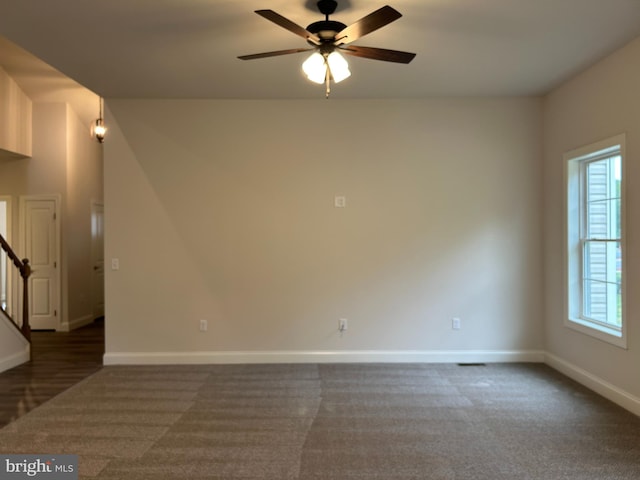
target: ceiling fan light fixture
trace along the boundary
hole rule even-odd
[[[309,80],[315,83],[321,84],[325,82],[327,70],[327,65],[324,56],[318,52],[314,52],[302,65],[303,71]]]
[[[303,63],[302,68],[308,79],[315,83],[320,84],[325,83],[328,71],[335,84],[347,78],[351,75],[347,61],[340,53],[333,51],[327,55],[319,52],[315,52]]]
[[[333,51],[328,55],[327,59],[328,67],[331,73],[331,75],[335,83],[338,83],[347,78],[351,75],[349,68],[348,63],[344,57],[340,53]]]

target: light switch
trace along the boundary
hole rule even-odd
[[[111,263],[111,269],[114,270],[119,270],[119,259],[117,258],[112,258]]]
[[[342,208],[346,207],[346,197],[344,196],[335,196],[334,199],[334,206],[338,208]]]

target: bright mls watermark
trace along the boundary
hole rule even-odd
[[[13,455],[0,455],[0,480],[42,479],[55,480],[78,480],[78,455],[21,455],[15,454]]]

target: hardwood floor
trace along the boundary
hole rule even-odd
[[[32,361],[4,372],[0,374],[0,428],[4,426],[102,368],[102,360],[104,352],[104,321],[100,318],[91,324],[71,332],[58,332],[36,331],[32,332]]]

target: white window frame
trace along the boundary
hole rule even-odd
[[[625,195],[626,190],[625,159],[625,135],[621,134],[565,153],[563,157],[565,169],[565,206],[564,210],[566,255],[565,268],[565,326],[571,329],[623,348],[627,348],[626,281],[626,243],[625,239],[626,221]],[[582,230],[585,219],[585,210],[583,165],[609,154],[619,154],[621,158],[621,185],[620,202],[621,214],[620,218],[621,228],[621,235],[620,239],[622,252],[621,265],[622,274],[621,283],[622,324],[620,329],[612,327],[590,320],[583,315],[583,267]]]

